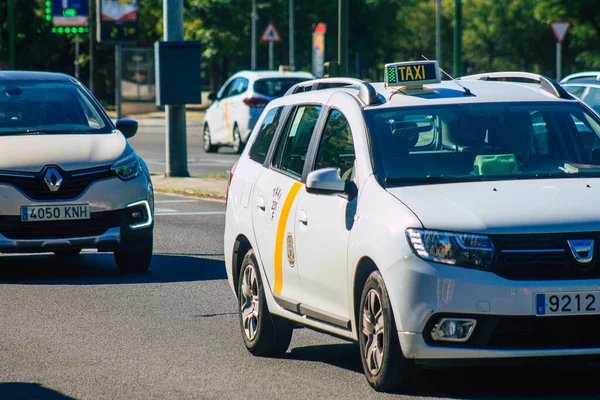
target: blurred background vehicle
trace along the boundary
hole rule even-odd
[[[203,145],[206,152],[217,152],[220,146],[232,146],[234,153],[241,153],[251,131],[265,107],[271,100],[283,96],[290,87],[300,82],[315,78],[312,74],[305,72],[291,72],[280,66],[279,71],[240,71],[229,78],[218,92],[209,93],[209,98],[212,102],[211,106],[207,109],[203,125]]]
[[[561,85],[570,93],[583,101],[596,112],[600,114],[600,71],[590,71],[586,72],[582,72],[569,75],[560,81]]]

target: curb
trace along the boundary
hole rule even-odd
[[[225,194],[220,193],[208,192],[204,192],[199,190],[185,189],[177,189],[160,187],[158,188],[154,187],[154,192],[157,193],[174,194],[192,197],[207,199],[212,199],[225,200],[226,198]]]

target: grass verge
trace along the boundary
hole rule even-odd
[[[155,187],[154,190],[155,192],[164,193],[168,193],[201,198],[220,199],[225,200],[225,195],[219,193],[198,191],[198,190],[181,189],[163,188],[159,188]]]

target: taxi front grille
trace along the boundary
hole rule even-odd
[[[582,279],[593,279],[600,278],[600,233],[588,233],[550,234],[516,235],[500,235],[492,236],[496,251],[492,271],[498,275],[508,279],[517,280],[559,280]],[[580,263],[574,259],[567,240],[592,239],[595,244],[593,257],[591,263]]]
[[[35,173],[23,173],[13,174],[0,172],[0,183],[7,184],[14,186],[29,198],[37,201],[73,199],[79,196],[94,182],[103,179],[111,178],[115,176],[109,166],[68,172],[59,170],[63,180],[58,191],[52,192],[48,187],[44,181],[45,167],[41,172]]]

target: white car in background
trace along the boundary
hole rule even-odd
[[[214,103],[207,109],[203,126],[203,145],[206,152],[217,152],[220,146],[231,146],[236,153],[241,153],[251,131],[266,105],[273,99],[283,96],[290,87],[303,81],[314,79],[312,74],[305,72],[289,72],[281,69],[277,71],[240,71],[229,78],[218,92],[209,94],[209,99]]]

